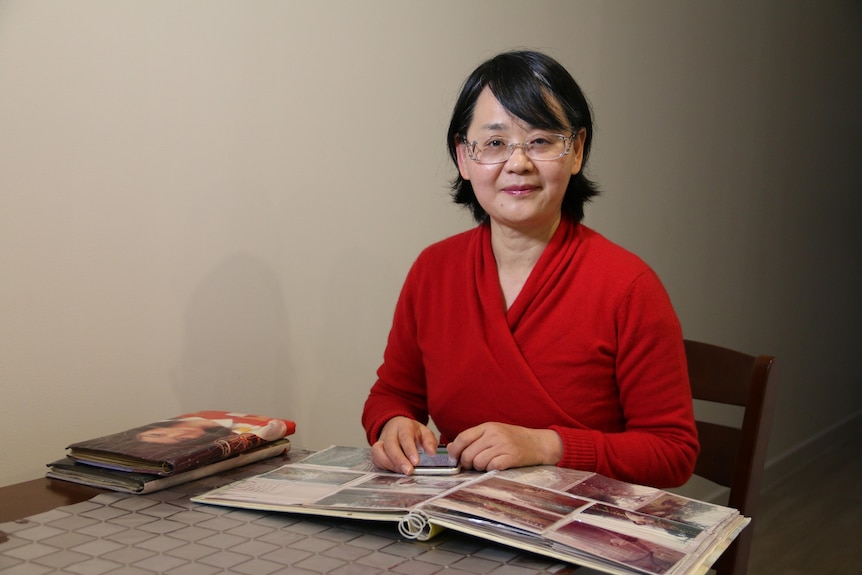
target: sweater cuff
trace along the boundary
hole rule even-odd
[[[562,457],[556,466],[592,472],[596,472],[597,464],[597,455],[596,450],[597,436],[601,434],[597,431],[554,426],[549,427],[560,436],[563,446]]]

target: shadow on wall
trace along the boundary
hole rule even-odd
[[[223,409],[291,418],[297,415],[290,412],[290,406],[297,405],[295,393],[291,387],[293,368],[289,355],[287,317],[281,281],[275,272],[265,263],[247,254],[237,254],[228,258],[209,274],[191,295],[185,322],[185,345],[175,384],[178,399],[183,410]]]
[[[312,397],[311,413],[328,413],[327,421],[318,419],[308,422],[309,434],[317,443],[314,448],[323,448],[330,444],[346,445],[363,447],[367,446],[361,420],[363,406],[381,361],[395,304],[403,279],[397,267],[382,257],[370,252],[355,248],[344,253],[332,270],[322,291],[327,302],[323,323],[325,346],[316,349],[317,361],[322,367],[322,377],[315,387]],[[345,285],[352,287],[346,297],[343,289]],[[333,352],[338,355],[338,361],[332,361]],[[341,401],[333,402],[336,397]]]

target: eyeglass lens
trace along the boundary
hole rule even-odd
[[[529,158],[536,160],[554,160],[566,154],[568,137],[558,134],[536,136],[529,141],[523,143],[511,142],[502,138],[493,138],[482,144],[475,141],[467,145],[470,156],[475,162],[488,164],[502,163],[508,160],[514,152],[514,149],[520,147]]]

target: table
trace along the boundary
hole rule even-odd
[[[62,506],[84,501],[104,492],[104,490],[76,484],[43,478],[33,480],[0,488],[0,523],[4,523],[18,520]]]
[[[496,575],[571,574],[586,575],[594,572],[453,532],[445,532],[427,542],[409,541],[400,537],[395,524],[232,509],[192,503],[190,497],[247,475],[266,471],[291,460],[291,454],[263,462],[147,495],[131,495],[87,487],[49,479],[38,479],[0,489],[0,571],[6,575],[61,572],[97,575],[102,573],[138,575],[153,573],[205,575],[222,572],[252,575],[293,574],[372,575],[385,572],[409,575],[442,575],[491,574]]]

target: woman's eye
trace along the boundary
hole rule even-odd
[[[490,148],[507,147],[507,143],[501,139],[493,139],[486,142],[484,146]]]

